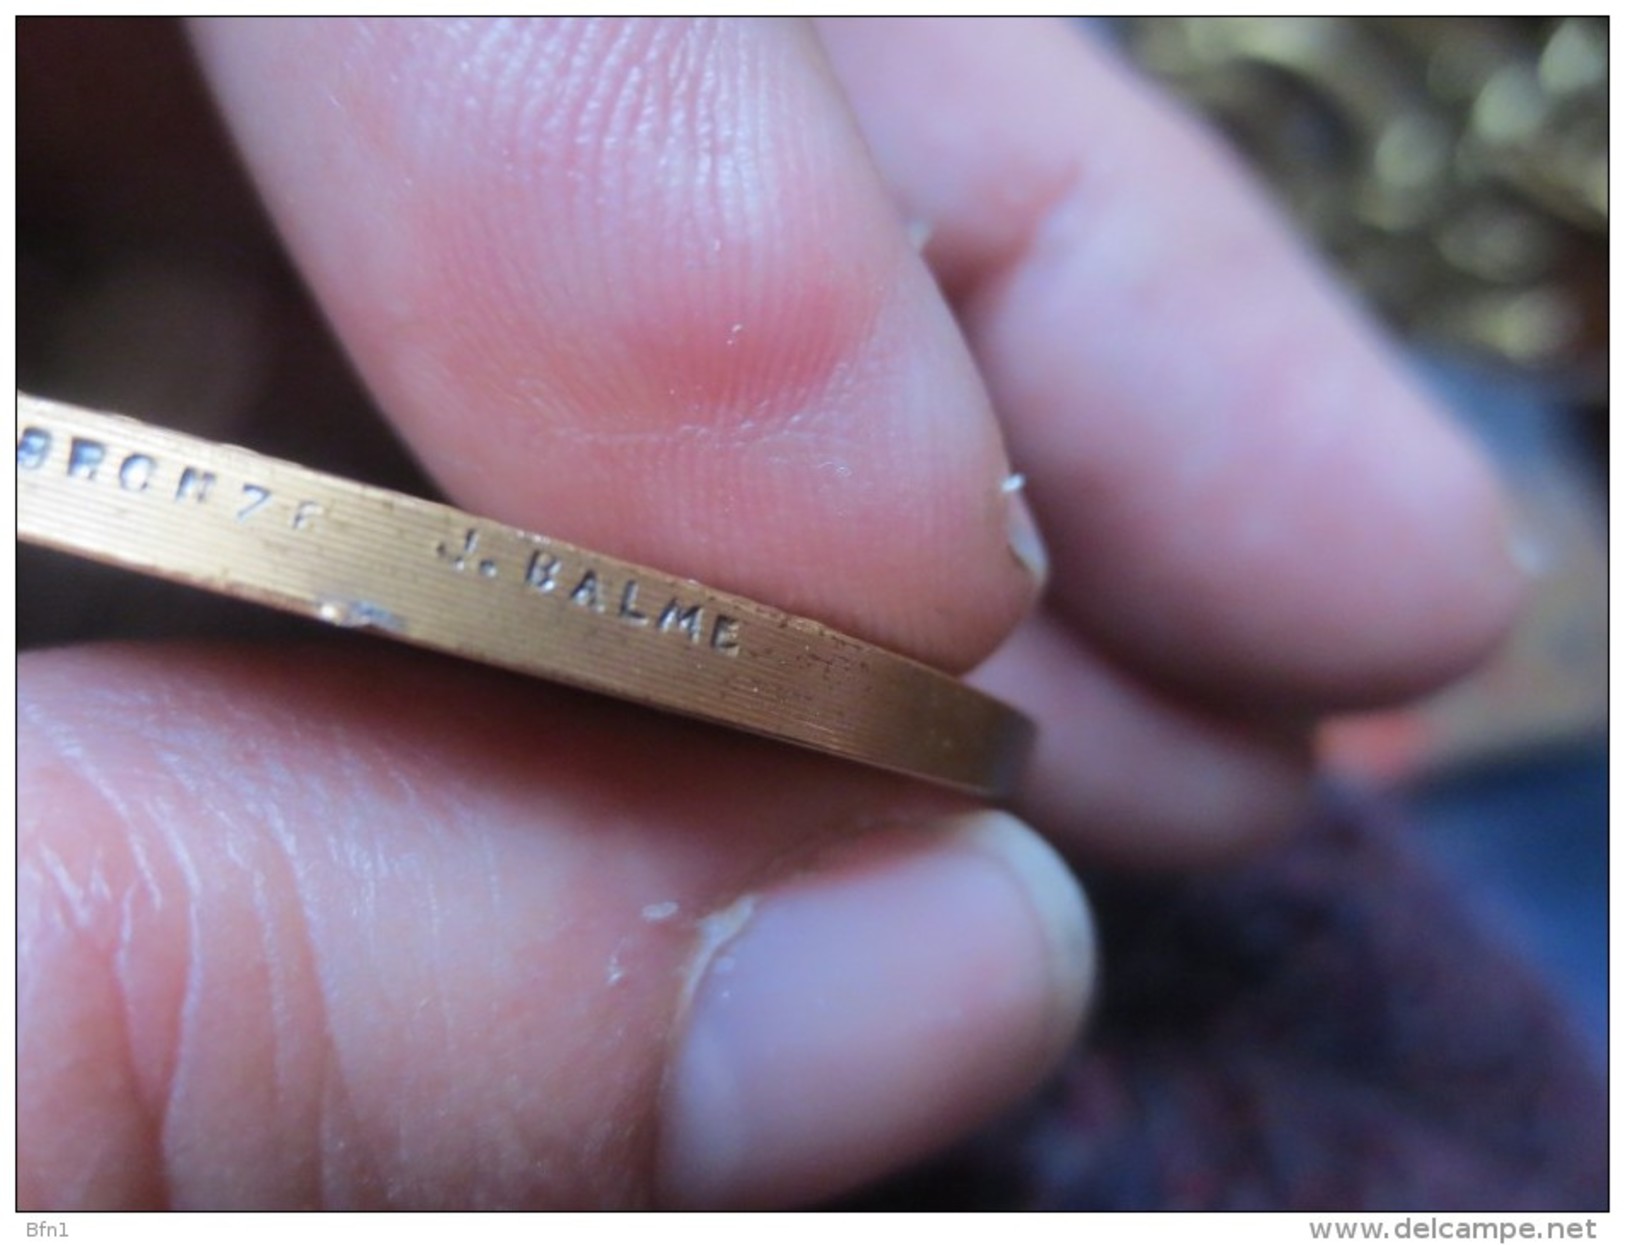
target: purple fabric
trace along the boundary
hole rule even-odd
[[[1470,918],[1453,881],[1405,839],[1404,826],[1376,804],[1338,796],[1310,830],[1272,855],[1226,872],[1178,880],[1089,878],[1103,940],[1104,999],[1089,1032],[1051,1085],[1015,1114],[944,1157],[846,1204],[868,1208],[1016,1209],[1577,1210],[1607,1208],[1607,1101],[1604,1075],[1557,997],[1515,953]]]

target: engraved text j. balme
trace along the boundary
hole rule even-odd
[[[604,564],[589,560],[577,549],[566,555],[560,546],[539,537],[525,537],[531,547],[518,574],[523,586],[542,595],[559,595],[571,605],[631,627],[669,635],[728,657],[739,655],[741,623],[732,616],[672,592],[649,592],[648,583],[629,571],[609,571]],[[503,578],[503,566],[495,556],[487,556],[480,529],[471,527],[464,530],[461,541],[438,542],[435,553],[452,569],[487,579]]]
[[[431,552],[441,565],[487,580],[516,580],[527,591],[546,596],[557,595],[570,605],[636,629],[640,629],[730,658],[740,655],[741,621],[701,599],[658,587],[629,570],[591,559],[580,550],[514,531],[524,550],[510,567],[482,546],[480,528],[468,527],[459,541],[434,540]],[[67,479],[113,489],[147,503],[201,506],[203,514],[237,524],[269,523],[294,532],[318,532],[326,510],[322,503],[305,497],[281,497],[269,486],[254,480],[223,481],[217,471],[186,462],[163,462],[142,451],[122,451],[102,440],[75,435],[63,436],[40,424],[29,424],[18,432],[17,461],[19,471],[33,473],[54,469]]]

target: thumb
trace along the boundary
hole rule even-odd
[[[589,1207],[788,1205],[834,1194],[918,1156],[1024,1093],[1069,1043],[1090,990],[1093,954],[1085,911],[1073,880],[1038,838],[1004,814],[977,813],[914,784],[571,693],[359,644],[291,651],[116,649],[30,655],[21,663],[19,901],[19,1203],[32,1207]]]

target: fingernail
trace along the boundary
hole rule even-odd
[[[858,857],[832,862],[727,908],[703,924],[688,1003],[664,1090],[659,1189],[666,1204],[691,1207],[793,1206],[833,1195],[938,1148],[1031,1088],[1072,1042],[1093,986],[1094,939],[1082,893],[1062,862],[1034,832],[1005,813],[983,812],[869,841]]]
[[[1047,583],[1049,572],[1049,556],[1024,493],[1025,478],[1017,472],[1006,478],[1002,487],[1007,499],[1007,527],[1009,547],[1018,561],[1033,577],[1041,587]]]

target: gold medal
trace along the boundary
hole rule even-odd
[[[1007,794],[1018,775],[1034,730],[1025,716],[945,674],[812,621],[704,586],[430,502],[116,416],[19,394],[18,449],[18,532],[26,541],[429,648],[755,733],[984,795]]]

